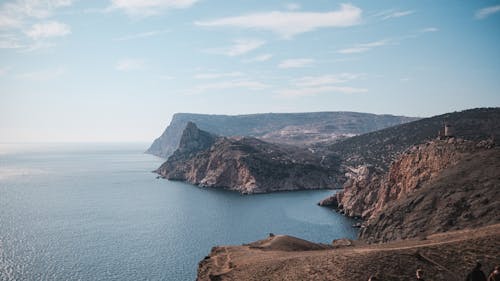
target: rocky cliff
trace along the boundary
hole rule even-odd
[[[344,190],[322,203],[329,203],[349,216],[358,216],[366,220],[366,227],[361,230],[360,238],[373,242],[400,239],[466,227],[479,226],[500,221],[500,200],[491,200],[500,190],[500,149],[495,147],[493,141],[482,141],[477,142],[454,138],[446,140],[437,140],[414,146],[402,154],[385,172],[372,166],[364,165],[347,173],[349,179],[344,185]]]
[[[335,158],[323,155],[317,155],[309,150],[286,145],[268,143],[255,138],[245,137],[234,138],[218,137],[199,129],[192,123],[188,123],[181,137],[179,147],[156,172],[166,179],[184,181],[204,187],[218,187],[236,191],[247,194],[290,190],[332,188],[339,187],[337,171],[338,171],[338,162]]]
[[[194,122],[203,130],[222,136],[243,136],[256,137],[269,142],[293,144],[306,144],[331,141],[340,137],[356,135],[378,130],[392,126],[416,120],[417,118],[387,115],[378,115],[365,113],[347,112],[315,112],[313,113],[276,113],[241,115],[214,115],[200,114],[178,113],[173,116],[172,120],[162,135],[156,139],[146,152],[161,157],[168,158],[178,147],[184,128],[188,122]]]

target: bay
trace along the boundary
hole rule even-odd
[[[165,160],[143,153],[147,144],[135,143],[131,144],[0,144],[0,280],[195,280],[197,264],[215,245],[240,244],[265,238],[270,233],[292,235],[316,242],[331,243],[332,239],[344,237],[355,238],[358,233],[351,227],[353,221],[315,204],[333,192],[328,190],[288,192],[243,196],[233,192],[201,188],[187,184],[159,179],[151,172]]]

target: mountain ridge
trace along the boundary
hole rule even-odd
[[[381,115],[346,111],[334,112],[326,111],[322,112],[290,113],[263,113],[239,115],[228,115],[181,113],[174,114],[170,123],[160,137],[153,142],[146,152],[160,157],[167,158],[177,149],[183,129],[188,122],[195,122],[200,129],[222,136],[244,136],[257,137],[269,142],[282,143],[299,145],[321,142],[332,141],[340,137],[364,133],[415,120],[419,118],[385,114]]]

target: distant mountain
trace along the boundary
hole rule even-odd
[[[166,179],[184,181],[201,186],[222,188],[237,191],[244,194],[291,190],[333,188],[340,186],[337,179],[338,161],[326,156],[316,154],[305,148],[293,147],[289,145],[268,143],[252,137],[240,137],[236,138],[224,137],[218,137],[208,132],[198,129],[194,123],[189,122],[183,132],[178,149],[155,171]]]
[[[188,122],[195,122],[200,129],[221,136],[244,136],[255,137],[269,142],[293,144],[307,144],[332,141],[342,137],[362,134],[413,121],[419,118],[388,115],[378,115],[365,113],[347,112],[314,112],[312,113],[273,113],[242,115],[215,115],[180,113],[174,115],[171,122],[162,135],[154,141],[146,153],[166,158],[178,148],[182,133]]]
[[[448,113],[395,126],[369,133],[356,136],[337,142],[330,146],[330,150],[338,155],[342,158],[344,164],[350,166],[356,166],[366,164],[371,164],[383,169],[386,169],[393,160],[402,152],[411,146],[417,144],[436,138],[439,132],[443,127],[445,122],[454,127],[454,136],[468,140],[480,140],[489,138],[493,138],[497,144],[500,140],[500,108],[478,108],[458,112]]]

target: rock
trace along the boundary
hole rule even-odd
[[[332,245],[336,248],[345,247],[353,246],[353,241],[349,239],[345,238],[341,238],[343,239],[336,239],[332,241]]]
[[[334,194],[324,199],[317,203],[320,206],[331,207],[335,209],[339,208],[338,207],[338,203],[337,196]]]
[[[179,147],[170,158],[155,171],[167,179],[184,181],[204,187],[217,187],[237,191],[243,194],[261,193],[275,191],[334,188],[338,188],[338,163],[332,158],[325,161],[325,155],[319,156],[304,148],[268,143],[255,138],[243,137],[235,138],[219,137],[199,129],[194,123],[189,123],[183,133]]]

